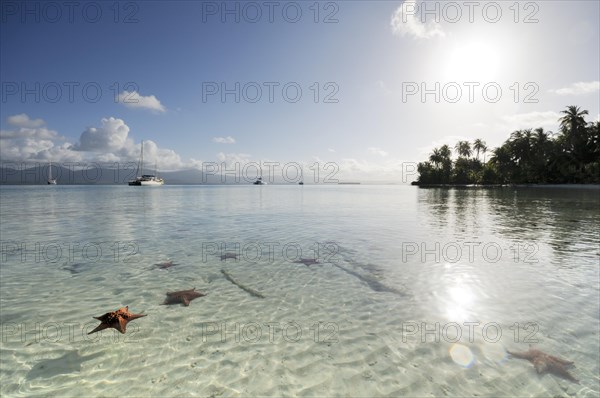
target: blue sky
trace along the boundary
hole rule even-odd
[[[453,9],[447,2],[356,1],[322,2],[272,2],[272,23],[266,2],[194,2],[190,1],[80,2],[70,16],[68,2],[43,3],[2,1],[0,72],[2,84],[0,154],[3,162],[130,161],[138,158],[140,141],[146,140],[147,157],[156,159],[161,169],[175,170],[201,166],[203,162],[244,162],[266,160],[303,163],[336,162],[348,178],[398,181],[402,163],[423,160],[432,147],[465,139],[483,138],[491,148],[501,143],[514,129],[543,127],[556,132],[558,113],[568,105],[578,105],[590,111],[590,122],[600,113],[599,1],[478,2],[469,21],[469,8],[459,1]],[[235,95],[202,95],[207,88],[235,88],[239,84],[240,103],[235,103]],[[434,92],[421,98],[421,88],[437,91],[441,98],[436,104]],[[292,102],[297,86],[303,91],[298,101]],[[262,97],[254,103],[256,87],[261,87]],[[438,15],[422,13],[424,7],[439,11]],[[224,14],[224,7],[240,12],[232,14]],[[468,101],[469,87],[473,88],[473,101]],[[269,102],[269,87],[273,87],[273,101]],[[69,98],[69,85],[73,86],[73,98]],[[303,13],[292,23],[298,9]],[[98,88],[101,97],[93,103]],[[287,84],[287,98],[281,90]],[[23,88],[32,91],[23,97]]]

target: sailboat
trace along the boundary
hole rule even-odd
[[[53,179],[52,176],[52,171],[51,167],[52,167],[51,161],[49,162],[48,173],[48,177],[47,184],[50,185],[57,185],[57,183],[56,179]]]
[[[130,180],[128,183],[129,186],[159,186],[164,185],[164,179],[160,178],[155,175],[146,174],[148,175],[143,174],[140,176],[138,175],[135,180]],[[144,140],[141,143],[141,155],[140,166],[137,174],[143,173],[143,160]]]

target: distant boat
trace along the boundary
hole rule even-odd
[[[263,177],[258,177],[256,181],[252,183],[254,184],[252,185],[267,185],[267,182],[263,181],[262,178]]]
[[[129,186],[159,186],[164,185],[164,179],[160,178],[155,175],[151,175],[147,174],[147,175],[142,174],[141,176],[137,176],[135,180],[130,180],[128,183]],[[141,171],[143,174],[143,159],[144,141],[142,141],[141,146],[141,154],[140,163],[137,174]],[[156,165],[155,167],[155,174],[156,172]]]
[[[51,166],[52,168],[51,160],[49,163],[48,173],[48,177],[47,184],[50,185],[57,185],[57,180],[52,178],[52,171]]]
[[[302,185],[304,185],[304,183],[305,182],[301,181],[297,184]]]

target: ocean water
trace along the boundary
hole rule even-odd
[[[4,186],[0,188],[1,259],[0,274],[0,391],[2,396],[462,396],[562,396],[597,397],[600,393],[599,332],[600,190],[588,189],[498,188],[494,189],[422,189],[406,186],[165,186],[157,188],[118,186]],[[581,382],[577,384],[550,374],[538,375],[530,362],[508,356],[506,350],[525,351],[530,346],[575,362],[569,372]],[[125,306],[147,316],[128,323],[126,335],[110,329],[91,335],[86,334],[100,323],[92,318]],[[195,288],[207,294],[188,305],[162,305],[166,292]],[[317,259],[311,266],[296,262],[302,259]],[[162,270],[157,264],[171,261],[174,265]],[[236,254],[237,258],[220,259],[225,253]]]

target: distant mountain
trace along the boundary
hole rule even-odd
[[[135,178],[137,171],[133,168],[120,169],[107,167],[91,166],[86,168],[66,167],[52,164],[52,177],[56,179],[59,185],[125,185],[130,180]],[[165,185],[225,184],[247,185],[253,182],[253,178],[249,177],[245,179],[240,176],[236,179],[234,174],[228,174],[223,177],[219,174],[205,173],[197,169],[184,170],[167,172],[160,172],[159,176],[165,179]],[[18,169],[14,163],[10,167],[6,164],[0,168],[0,185],[42,185],[47,184],[48,174],[48,164],[39,164]],[[269,183],[282,184],[292,184],[297,182],[286,181],[280,176]],[[152,170],[145,170],[143,174],[154,174]]]

